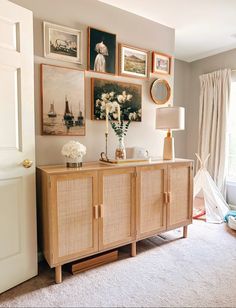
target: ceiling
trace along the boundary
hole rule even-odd
[[[175,47],[175,58],[190,62],[231,49],[236,48],[236,0],[99,0],[103,2],[144,17],[159,23],[175,29],[176,38]]]

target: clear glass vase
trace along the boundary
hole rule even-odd
[[[115,155],[115,159],[119,160],[123,160],[126,159],[126,151],[124,143],[124,137],[120,137],[122,138],[119,138],[119,143],[117,149],[116,147]]]

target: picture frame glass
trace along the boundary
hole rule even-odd
[[[119,103],[120,109],[121,119],[125,121],[132,120],[130,121],[141,122],[142,120],[142,86],[139,84],[128,83],[102,79],[92,78],[91,81],[91,88],[92,120],[106,120],[106,106],[107,102],[111,107],[110,118],[112,120],[117,120],[118,118],[116,107]]]
[[[64,136],[68,135],[75,136],[85,136],[85,111],[84,88],[84,71],[56,66],[43,64],[41,65],[42,109],[41,115],[42,129],[42,135],[58,135]]]
[[[82,31],[45,22],[44,23],[44,55],[45,57],[64,61],[77,63],[82,64]]]
[[[165,55],[157,54],[159,53],[154,53],[154,59],[153,68],[153,72],[157,73],[170,74],[170,57]]]
[[[92,28],[88,28],[88,69],[91,71],[95,71],[101,73],[116,74],[116,35],[111,33]]]
[[[141,77],[145,78],[148,77],[148,52],[134,48],[122,45],[120,47],[120,74],[123,75],[127,75],[137,77]]]

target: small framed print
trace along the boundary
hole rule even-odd
[[[119,44],[119,74],[125,76],[135,77],[142,78],[147,78],[149,73],[148,69],[149,57],[149,51],[129,46],[123,44]]]
[[[169,75],[170,74],[171,66],[171,56],[170,56],[166,54],[155,52],[153,52],[152,55],[152,72],[155,73],[161,74],[165,74]]]
[[[88,70],[93,71],[100,73],[103,73],[115,75],[116,73],[116,34],[109,33],[104,31],[88,27]]]
[[[44,21],[43,25],[44,29],[44,55],[45,57],[64,61],[77,63],[82,65],[82,31],[50,23]]]

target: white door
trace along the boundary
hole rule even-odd
[[[6,0],[0,0],[0,293],[36,275],[37,275],[37,252],[36,229],[35,184],[35,148],[34,117],[33,78],[33,37],[32,12],[14,4]],[[33,162],[32,166],[28,168],[23,167],[22,163],[26,158]]]

